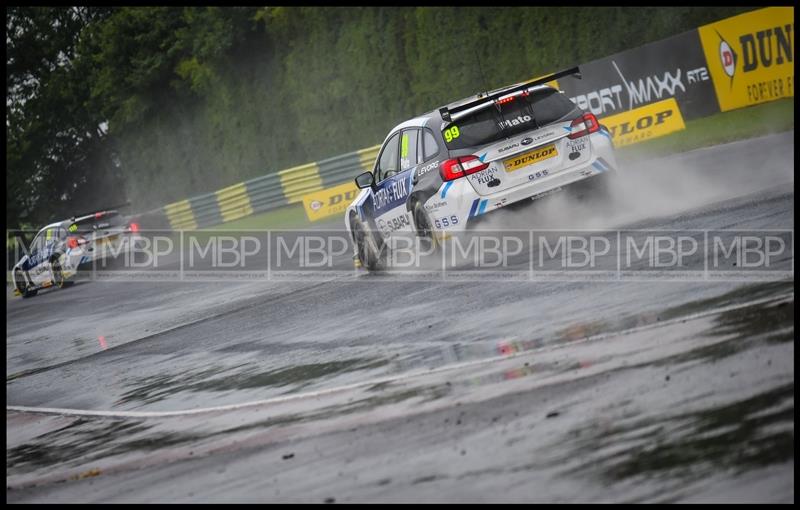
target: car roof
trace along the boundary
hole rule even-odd
[[[39,232],[52,228],[63,226],[61,225],[66,222],[62,221],[60,222],[58,222],[47,225],[41,228]]]
[[[403,122],[393,127],[386,136],[381,144],[382,145],[390,138],[401,130],[409,128],[420,128],[424,127],[436,131],[440,128],[443,121],[437,109],[435,110],[413,118]]]

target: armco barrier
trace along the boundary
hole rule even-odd
[[[581,65],[582,79],[563,77],[557,84],[576,104],[594,113],[613,130],[621,145],[636,143],[682,129],[683,121],[794,95],[794,44],[793,7],[772,7],[752,11]],[[163,206],[163,214],[174,229],[189,229],[209,226],[302,201],[305,195],[327,196],[334,192],[317,194],[341,184],[370,169],[377,156],[379,145],[369,148],[291,168],[230,186],[218,191]]]
[[[314,162],[278,172],[284,193],[289,204],[299,202],[304,194],[322,189],[322,180],[319,171],[318,163]]]
[[[352,179],[361,172],[371,169],[380,145],[323,160],[291,168],[230,186],[214,192],[169,204],[163,207],[163,212],[172,229],[191,229],[207,227],[226,222],[286,205],[301,202],[303,196]]]
[[[249,195],[248,194],[246,185],[243,183],[239,183],[216,192],[218,206],[223,222],[231,221],[246,216],[251,215],[253,211]]]
[[[163,209],[173,229],[192,229],[197,228],[197,224],[189,200],[184,200],[166,205]]]

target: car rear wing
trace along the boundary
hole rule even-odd
[[[524,95],[535,87],[565,76],[574,76],[579,79],[582,77],[578,66],[571,68],[538,78],[533,80],[494,91],[488,94],[462,104],[459,104],[450,108],[446,107],[439,108],[439,111],[444,121],[448,123],[452,122],[464,116],[492,105],[509,97],[513,97],[520,94]]]
[[[123,203],[111,206],[108,207],[102,210],[80,214],[75,214],[70,217],[70,220],[74,222],[77,221],[88,219],[93,217],[98,218],[102,216],[115,213],[119,213],[118,209],[124,208],[130,206],[132,202],[128,201]]]

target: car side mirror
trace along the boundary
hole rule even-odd
[[[374,176],[371,172],[367,171],[359,175],[355,178],[355,182],[358,188],[363,189],[369,188],[373,188],[375,184]]]

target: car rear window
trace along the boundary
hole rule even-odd
[[[72,233],[83,234],[91,233],[97,230],[99,230],[118,227],[124,225],[124,219],[120,213],[108,213],[98,218],[92,217],[77,221],[69,226],[68,230]]]
[[[548,88],[537,91],[525,97],[518,97],[511,102],[500,105],[500,110],[495,106],[490,106],[458,120],[446,126],[442,133],[448,149],[453,150],[488,144],[520,133],[541,127],[566,118],[577,117],[579,110],[569,99],[555,89]]]

